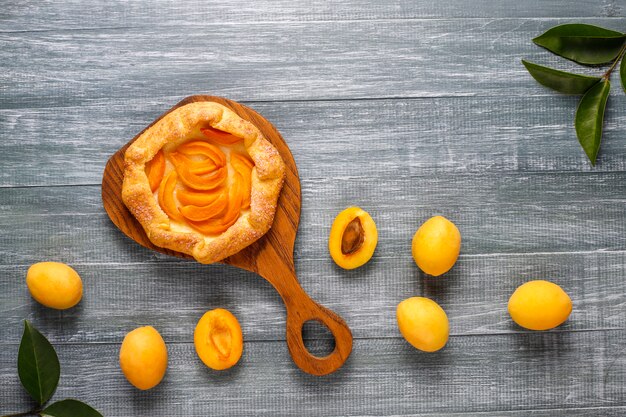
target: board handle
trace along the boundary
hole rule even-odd
[[[299,368],[308,373],[319,376],[329,374],[340,368],[350,355],[352,348],[352,334],[344,320],[331,310],[316,303],[300,288],[302,294],[298,299],[297,303],[286,303],[287,307],[286,337],[289,350],[294,361]],[[319,357],[310,353],[304,344],[302,333],[304,323],[313,320],[319,322],[330,330],[335,340],[335,348],[330,354],[324,357]]]
[[[342,318],[335,313],[312,300],[300,285],[296,276],[294,267],[292,263],[272,257],[274,261],[268,269],[262,267],[257,272],[273,285],[283,299],[287,310],[286,331],[286,339],[291,356],[296,365],[305,372],[319,376],[329,374],[339,369],[350,355],[352,348],[352,335],[348,326]],[[329,329],[335,340],[335,348],[330,354],[324,357],[319,357],[312,354],[305,348],[302,332],[304,323],[313,320],[319,322]]]

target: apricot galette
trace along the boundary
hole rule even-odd
[[[122,199],[133,215],[141,224],[151,242],[158,246],[191,255],[200,263],[214,263],[238,252],[263,236],[272,225],[284,177],[285,165],[277,150],[254,125],[217,102],[194,102],[175,109],[146,130],[126,150]]]

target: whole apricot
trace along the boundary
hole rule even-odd
[[[442,216],[435,216],[426,221],[419,227],[414,236],[412,242],[412,255],[418,267],[427,274],[434,276],[439,276],[445,273],[451,269],[459,256],[461,243],[461,236],[457,227],[450,221]]]
[[[546,330],[554,328],[558,326],[567,320],[572,310],[572,303],[570,298],[566,292],[558,285],[548,281],[542,280],[533,280],[525,283],[518,287],[511,296],[508,303],[508,311],[513,320],[522,327],[532,330]]]
[[[194,333],[194,343],[196,351],[199,357],[206,366],[215,370],[222,370],[227,369],[235,365],[239,360],[242,354],[243,346],[243,337],[240,325],[235,316],[227,310],[219,308],[205,313],[197,324]]]
[[[26,282],[28,288],[33,298],[44,306],[56,309],[62,310],[70,308],[74,306],[81,300],[83,291],[82,280],[76,271],[69,266],[65,264],[57,262],[41,262],[32,265],[27,271]]]
[[[376,225],[371,216],[365,211],[358,207],[349,207],[338,214],[333,223],[331,229],[328,243],[330,255],[337,265],[345,269],[354,269],[363,265],[371,259],[377,245],[378,237]]]
[[[447,316],[444,310],[434,301],[430,299],[422,297],[411,297],[401,302],[397,307],[397,320],[400,332],[403,336],[411,345],[420,350],[427,352],[434,352],[439,350],[446,345],[449,335],[449,324]]]
[[[121,346],[119,358],[121,369],[126,378],[132,385],[141,390],[147,390],[159,384],[165,375],[168,359],[167,349],[164,340],[156,329],[151,326],[146,326],[135,329],[127,334],[124,339]]]

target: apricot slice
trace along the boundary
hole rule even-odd
[[[210,204],[223,194],[223,189],[217,187],[217,189],[200,192],[196,192],[189,190],[185,189],[181,189],[177,191],[176,196],[179,202],[184,205],[206,206]]]
[[[194,160],[187,156],[183,154],[176,152],[172,152],[170,155],[172,162],[175,166],[181,165],[187,167],[190,173],[197,175],[207,174],[215,171],[218,167],[213,160],[207,158],[200,160]]]
[[[193,141],[187,142],[178,147],[177,150],[179,152],[189,156],[196,155],[203,156],[211,160],[218,166],[224,166],[226,163],[226,158],[223,152],[216,146],[211,144],[204,141],[197,140]]]
[[[245,209],[249,208],[250,204],[251,192],[251,174],[254,163],[248,158],[242,155],[235,153],[231,153],[231,164],[240,177],[240,180],[242,184],[242,188],[241,192],[243,195],[242,203],[241,204],[241,208]]]
[[[181,220],[181,216],[178,209],[174,196],[174,192],[177,180],[177,175],[176,171],[171,171],[160,185],[158,195],[158,201],[160,206],[169,217],[174,220]]]
[[[329,240],[329,249],[331,256],[337,265],[345,269],[353,269],[361,266],[370,260],[376,248],[378,237],[376,225],[370,215],[359,207],[349,207],[338,214],[333,223],[331,228]]]
[[[158,151],[154,158],[146,164],[146,174],[147,174],[150,186],[152,192],[155,192],[158,188],[163,178],[165,170],[166,165],[164,156],[163,151]]]
[[[189,222],[190,225],[199,231],[205,234],[211,235],[223,233],[225,231],[236,222],[240,215],[241,205],[243,197],[240,191],[240,187],[235,182],[229,193],[228,208],[226,212],[221,218],[209,219],[200,222],[192,221]]]
[[[227,145],[232,145],[243,140],[243,139],[229,133],[212,128],[202,128],[201,131],[207,138],[214,142],[219,144],[229,146]]]
[[[211,190],[222,185],[228,177],[228,172],[226,167],[221,167],[209,174],[203,175],[196,175],[191,172],[189,166],[182,164],[175,164],[175,168],[183,184],[191,188],[198,190]]]
[[[187,219],[193,221],[201,221],[206,220],[220,216],[228,206],[228,193],[224,192],[210,204],[206,206],[201,206],[189,205],[181,207],[180,210],[181,214]]]
[[[242,354],[243,346],[243,337],[240,325],[235,316],[227,310],[220,308],[206,312],[198,322],[194,332],[194,346],[199,357],[206,366],[215,370],[222,370],[227,369],[235,365],[239,360]]]

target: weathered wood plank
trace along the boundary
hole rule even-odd
[[[145,27],[163,24],[176,25],[227,23],[276,22],[394,19],[516,17],[623,17],[626,9],[620,1],[586,2],[528,0],[524,2],[512,0],[482,0],[472,2],[472,7],[468,8],[464,0],[452,0],[433,2],[418,2],[410,0],[390,0],[382,4],[375,0],[349,0],[338,2],[323,0],[296,2],[288,0],[259,0],[249,4],[231,0],[210,1],[196,0],[182,2],[169,0],[163,0],[137,3],[120,0],[91,3],[87,8],[84,1],[57,1],[43,0],[25,5],[21,2],[8,2],[0,13],[0,30],[5,31],[19,31],[98,28],[110,26],[120,27],[137,26]]]
[[[339,187],[336,181],[321,181],[313,186],[304,185],[309,191],[304,200],[301,222],[302,226],[295,247],[296,259],[326,259],[328,232],[334,216],[345,207],[356,204],[369,211],[377,223],[380,237],[379,256],[390,256],[406,252],[413,234],[421,222],[436,214],[446,215],[457,224],[463,235],[463,253],[470,255],[501,253],[565,252],[577,251],[622,250],[626,247],[626,211],[622,198],[614,192],[623,189],[623,175],[616,175],[603,189],[594,182],[574,181],[582,191],[596,189],[590,192],[591,198],[557,198],[561,182],[551,183],[548,178],[519,180],[504,176],[451,177],[432,181],[419,178],[409,178],[409,184],[390,182],[372,191],[370,182],[351,182]],[[132,243],[115,228],[99,205],[100,191],[98,186],[77,187],[71,192],[64,187],[47,190],[41,187],[0,191],[0,196],[14,196],[2,201],[3,214],[0,218],[0,244],[4,249],[2,263],[23,265],[32,263],[34,259],[63,256],[68,262],[135,262],[166,258]],[[511,183],[516,184],[521,194],[511,193],[506,187]],[[421,197],[431,193],[434,197]]]
[[[433,298],[444,307],[451,321],[451,333],[455,335],[495,334],[524,332],[511,321],[506,310],[507,299],[517,286],[531,279],[549,279],[561,284],[573,300],[574,308],[571,318],[557,332],[625,328],[626,308],[626,252],[595,252],[589,253],[473,256],[462,255],[456,266],[443,279],[427,278],[421,275],[412,261],[409,248],[399,253],[390,253],[379,247],[379,254],[362,270],[342,271],[327,256],[322,259],[298,258],[296,262],[301,283],[313,298],[341,314],[350,326],[355,338],[399,338],[394,314],[396,305],[405,298],[416,295]],[[270,285],[254,274],[221,265],[203,266],[190,261],[104,263],[93,263],[87,258],[73,265],[84,280],[84,297],[79,307],[66,311],[50,310],[39,305],[30,297],[24,281],[28,266],[0,266],[0,314],[3,324],[0,328],[0,341],[16,340],[21,334],[21,320],[26,319],[37,321],[41,330],[55,342],[119,342],[125,333],[139,325],[154,324],[169,341],[191,342],[194,325],[205,311],[220,307],[229,309],[239,318],[247,341],[284,340],[285,316],[282,302]],[[306,335],[311,338],[328,338],[321,329],[313,329]],[[66,261],[60,252],[56,257],[34,258],[33,262],[44,259]]]
[[[275,416],[323,415],[329,416],[381,415],[457,412],[472,414],[479,411],[524,410],[547,408],[624,406],[626,367],[620,351],[623,347],[624,331],[607,332],[541,333],[508,335],[452,337],[446,349],[434,354],[419,353],[401,339],[356,340],[353,354],[341,371],[328,377],[318,378],[303,374],[290,361],[286,346],[282,342],[246,343],[241,362],[233,369],[220,373],[208,371],[198,360],[191,344],[169,343],[169,370],[162,384],[152,391],[139,393],[126,382],[118,367],[118,344],[78,345],[57,345],[63,373],[55,398],[75,397],[88,401],[108,416],[198,416],[202,415]],[[3,411],[22,410],[26,399],[15,374],[14,361],[18,345],[10,344],[0,349],[0,401]]]
[[[9,86],[3,94],[2,108],[14,108],[80,105],[104,99],[124,102],[130,97],[149,100],[157,93],[161,96],[172,96],[210,93],[237,100],[299,100],[353,98],[470,96],[503,96],[551,95],[531,78],[520,63],[522,57],[544,61],[552,58],[529,40],[538,34],[563,20],[497,19],[447,20],[426,20],[319,22],[228,24],[101,29],[94,31],[17,32],[0,34],[0,61],[4,70],[0,73],[0,83]],[[619,19],[604,18],[583,21],[621,30]],[[562,61],[561,67],[574,66]]]
[[[613,97],[606,116],[604,139],[598,165],[592,169],[577,141],[573,127],[576,98],[556,95],[545,97],[479,97],[357,101],[253,103],[252,107],[273,122],[287,140],[296,160],[302,181],[333,179],[335,189],[347,184],[345,179],[374,179],[378,184],[410,176],[441,178],[443,183],[448,173],[484,174],[488,173],[566,171],[579,172],[626,171],[626,143],[622,139],[626,122],[626,96],[618,94]],[[153,103],[134,99],[119,103],[107,101],[83,107],[0,110],[0,186],[99,184],[106,161],[115,151],[155,118],[176,102],[179,98],[161,98]],[[398,193],[394,197],[405,197]]]

